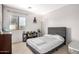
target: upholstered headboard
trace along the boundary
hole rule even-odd
[[[66,42],[66,27],[48,27],[48,34],[54,34],[52,35],[56,34],[61,35],[65,40]]]

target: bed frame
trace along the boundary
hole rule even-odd
[[[56,51],[61,47],[64,45],[66,45],[66,27],[49,27],[48,30],[48,34],[54,34],[52,35],[56,34],[60,35],[64,38],[64,42],[60,45],[50,51],[49,51],[44,54],[50,54]],[[41,54],[32,47],[26,43],[27,46],[31,49],[33,53],[37,54]]]

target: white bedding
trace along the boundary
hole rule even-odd
[[[28,45],[29,45],[40,53],[45,53],[55,48],[60,45],[64,42],[64,38],[60,37],[62,36],[56,35],[49,35],[47,36],[46,34],[45,36],[36,38],[28,39],[27,41]]]

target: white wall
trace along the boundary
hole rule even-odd
[[[0,31],[2,31],[2,5],[0,3]]]
[[[79,5],[68,5],[66,6],[65,6],[61,8],[51,12],[45,15],[44,16],[42,24],[43,24],[42,28],[44,28],[42,30],[44,34],[47,33],[48,29],[47,31],[48,27],[67,27],[68,29],[68,34],[67,32],[68,40],[67,39],[68,42],[72,40],[69,39],[75,40],[79,40]]]
[[[12,42],[15,43],[13,42],[18,42],[22,41],[22,35],[23,31],[37,31],[37,29],[40,29],[41,31],[41,23],[40,19],[41,21],[41,16],[39,15],[34,14],[30,12],[17,9],[5,6],[4,9],[4,25],[3,23],[4,27],[4,28],[8,27],[8,24],[10,24],[10,15],[23,16],[27,17],[26,18],[26,28],[23,30],[18,30],[12,31]],[[33,20],[35,16],[37,20],[37,23],[33,23]]]
[[[48,30],[47,31],[48,27],[67,27],[68,28],[67,32],[68,31],[67,35],[68,37],[68,43],[71,39],[74,40],[79,40],[79,36],[78,38],[79,34],[79,30],[78,32],[79,28],[79,5],[68,5],[66,6],[65,6],[56,10],[49,13],[43,16],[43,21],[42,18],[42,16],[31,13],[27,11],[24,11],[11,8],[5,8],[4,11],[5,9],[4,22],[5,20],[4,24],[5,28],[7,25],[5,25],[10,23],[6,22],[9,20],[8,15],[10,14],[22,16],[26,16],[27,20],[26,21],[26,25],[27,23],[25,31],[26,31],[30,30],[29,31],[33,30],[37,30],[38,28],[41,29],[42,29],[43,35],[44,34],[46,34]],[[12,39],[13,40],[11,41],[16,42],[22,41],[22,31],[23,31],[25,30],[15,30],[17,31],[12,31],[12,36],[13,34]],[[33,23],[33,19],[36,15],[38,22],[37,20],[37,24]],[[42,24],[41,23],[40,19],[41,20],[42,20],[42,23]],[[41,24],[42,25],[42,28],[41,28]],[[8,11],[9,10],[11,11]]]

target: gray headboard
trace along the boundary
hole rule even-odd
[[[66,41],[66,27],[49,27],[48,30],[48,34],[54,34],[52,35],[56,34],[61,35]]]

